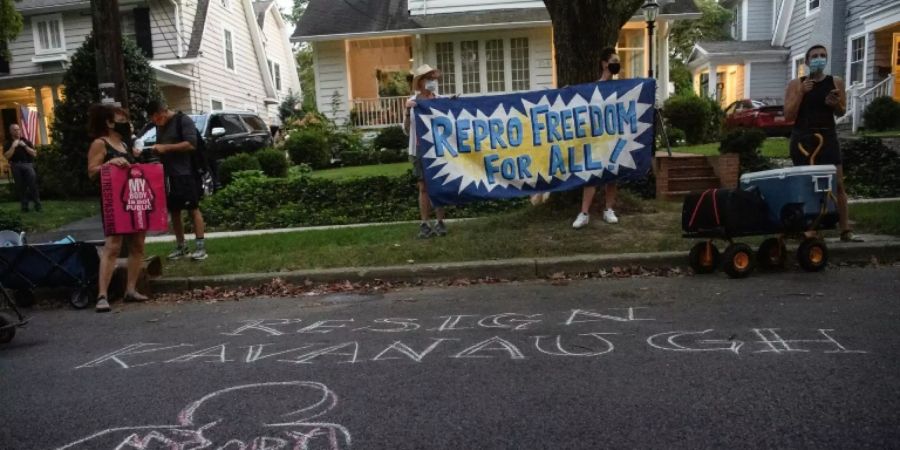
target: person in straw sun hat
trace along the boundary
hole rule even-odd
[[[417,156],[414,111],[417,100],[425,100],[439,98],[438,91],[438,82],[441,75],[440,71],[424,63],[413,71],[412,87],[413,95],[406,101],[406,112],[404,120],[404,130],[409,136],[409,158],[413,165],[413,171],[416,176],[419,194],[418,199],[421,221],[419,228],[418,238],[426,239],[436,236],[444,236],[448,233],[444,223],[445,213],[444,208],[435,208],[436,223],[432,226],[429,222],[432,206],[427,191],[427,186],[424,178],[425,174],[422,160]]]

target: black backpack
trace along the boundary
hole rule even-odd
[[[195,177],[197,178],[202,187],[203,192],[207,195],[212,193],[213,187],[212,173],[210,167],[207,156],[205,142],[201,133],[195,126],[194,129],[196,136],[196,143],[194,151],[191,152],[191,163]],[[185,141],[185,137],[182,122],[183,112],[178,111],[173,118],[175,120],[177,137],[178,136],[179,142]]]

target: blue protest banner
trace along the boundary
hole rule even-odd
[[[589,83],[558,89],[492,96],[436,99],[418,102],[414,110],[417,142],[416,154],[422,159],[429,196],[435,206],[463,203],[472,200],[518,197],[542,192],[571,190],[590,184],[602,184],[611,181],[645,177],[650,170],[654,120],[655,81],[650,78]]]

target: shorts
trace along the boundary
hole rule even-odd
[[[790,155],[794,166],[811,165],[811,157],[815,157],[814,164],[819,165],[842,165],[842,159],[837,134],[835,130],[806,130],[802,131],[796,129],[792,131],[790,143]],[[821,145],[816,135],[817,134],[822,136]],[[802,151],[799,144],[802,144],[807,154]]]
[[[424,166],[422,160],[419,156],[409,156],[409,160],[413,165],[413,174],[418,181],[424,181],[425,178],[424,173],[425,175]]]
[[[199,201],[201,197],[201,188],[200,183],[196,177],[192,175],[186,175],[184,176],[178,176],[166,177],[167,209],[170,211],[191,210],[199,208]]]

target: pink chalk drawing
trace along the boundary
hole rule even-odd
[[[351,448],[351,435],[346,428],[338,424],[315,420],[333,409],[338,403],[338,396],[324,384],[310,381],[289,381],[240,385],[213,392],[189,404],[178,413],[175,425],[143,425],[108,428],[57,448],[61,450],[75,449],[82,450],[275,450],[341,450]]]

